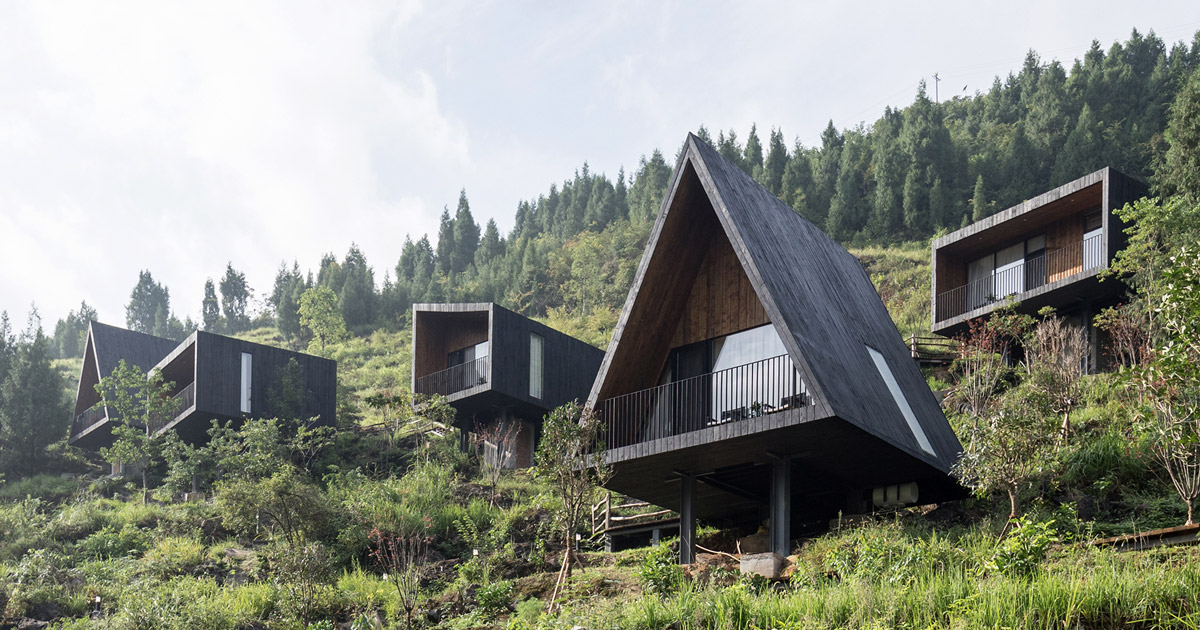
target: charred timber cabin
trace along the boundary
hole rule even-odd
[[[1019,310],[1031,314],[1048,305],[1088,332],[1089,366],[1099,365],[1098,339],[1091,320],[1099,308],[1113,305],[1126,290],[1123,284],[1114,280],[1101,282],[1097,275],[1108,267],[1116,253],[1126,245],[1125,225],[1113,211],[1145,195],[1146,186],[1108,167],[1042,194],[935,240],[932,244],[932,332],[948,336],[966,333],[970,321],[985,317],[1006,302],[1017,301]]]
[[[455,426],[460,429],[464,448],[471,432],[489,427],[514,428],[510,444],[487,443],[485,455],[508,467],[532,466],[536,441],[544,414],[565,403],[585,400],[604,354],[600,349],[492,303],[417,304],[413,305],[413,393],[445,396],[456,412]]]
[[[286,415],[304,419],[316,417],[318,424],[331,425],[335,422],[336,361],[201,331],[194,332],[181,343],[96,322],[90,322],[69,440],[70,444],[91,450],[111,445],[113,420],[94,387],[101,379],[110,375],[122,359],[148,373],[154,369],[161,371],[164,381],[173,383],[170,394],[178,400],[174,418],[154,429],[158,432],[175,431],[188,442],[205,442],[212,420],[238,420],[250,417],[276,417]],[[281,380],[292,358],[296,362],[303,385],[302,400],[286,401],[281,393]],[[298,403],[299,409],[284,409]]]
[[[936,502],[961,495],[961,489],[947,474],[962,449],[861,264],[852,255],[694,135],[689,135],[588,402],[607,424],[607,460],[613,468],[609,489],[681,512],[681,561],[692,561],[696,518],[756,524],[769,517],[773,553],[789,555],[793,531],[809,526],[822,527],[839,514],[868,513],[873,506]]]

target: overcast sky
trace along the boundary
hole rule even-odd
[[[772,126],[811,147],[830,118],[840,129],[876,119],[885,106],[911,103],[919,81],[939,72],[941,98],[988,89],[994,76],[1018,69],[1028,48],[1068,64],[1098,38],[1105,48],[1137,28],[1171,41],[1191,40],[1200,23],[1194,0],[1162,3],[1094,2],[620,2],[209,2],[183,9],[167,2],[7,2],[0,5],[0,305],[21,329],[32,302],[37,304],[47,329],[86,299],[106,322],[124,325],[124,306],[142,268],[170,288],[174,312],[197,320],[204,279],[221,277],[227,260],[244,273],[258,296],[268,292],[281,260],[312,270],[326,251],[342,257],[353,241],[363,249],[380,282],[397,261],[405,234],[435,233],[439,214],[465,188],[479,224],[493,217],[507,233],[518,201],[538,196],[587,161],[594,172],[633,171],[641,155],[661,147],[670,157],[688,132],[703,124],[712,130],[735,128],[742,139],[755,121],[764,142]]]

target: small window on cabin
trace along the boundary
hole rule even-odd
[[[865,346],[883,380],[918,444],[922,450],[931,455],[936,455],[924,431],[883,355],[869,346]]]
[[[241,377],[240,400],[240,411],[243,413],[251,413],[252,381],[252,353],[241,353]]]
[[[544,340],[542,336],[535,333],[530,333],[529,390],[529,394],[531,398],[539,399],[543,398],[544,370]]]

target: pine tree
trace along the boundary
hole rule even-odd
[[[783,181],[789,158],[782,132],[773,128],[769,138],[769,146],[764,165],[762,183],[772,194],[783,197]]]
[[[1187,83],[1179,93],[1171,107],[1170,120],[1165,133],[1168,149],[1156,167],[1154,181],[1157,192],[1162,195],[1184,194],[1200,200],[1200,67],[1191,76]]]
[[[480,246],[476,255],[476,265],[481,267],[481,263],[487,263],[502,258],[504,254],[504,243],[500,236],[497,226],[494,219],[489,219],[484,230]]]
[[[210,278],[205,281],[201,315],[203,330],[211,332],[219,331],[221,323],[220,318],[220,309],[214,282]]]
[[[461,189],[453,224],[453,255],[452,270],[460,273],[464,271],[474,262],[476,250],[479,244],[480,230],[478,225],[473,218],[465,191]]]
[[[250,318],[248,310],[250,293],[244,273],[238,271],[233,268],[231,262],[228,262],[225,274],[219,284],[219,288],[221,295],[221,306],[226,330],[232,333],[236,333],[246,330],[250,327]]]
[[[454,225],[448,209],[445,207],[440,218],[436,253],[435,258],[436,270],[443,273],[451,273],[453,269],[456,248],[454,238]]]
[[[356,244],[352,244],[342,264],[342,269],[345,277],[339,297],[339,301],[344,322],[347,327],[356,331],[363,331],[374,322],[375,312],[375,288],[373,272],[361,251]]]
[[[170,313],[169,292],[165,287],[155,282],[149,270],[144,270],[139,273],[139,279],[130,296],[130,300],[126,306],[126,322],[129,329],[149,334],[155,330],[156,316],[161,312]]]
[[[758,136],[756,124],[752,124],[743,153],[743,166],[752,176],[761,177],[760,172],[764,166],[764,160],[762,144]]]
[[[982,174],[977,176],[971,203],[972,212],[971,219],[974,222],[980,221],[991,214],[990,204],[986,198],[986,191]]]
[[[64,394],[63,377],[51,365],[49,353],[49,341],[44,335],[37,317],[32,317],[30,330],[26,331],[23,341],[11,356],[9,369],[0,378],[0,401],[0,441],[11,445],[14,455],[18,454],[25,459],[25,473],[32,475],[36,470],[36,464],[46,446],[65,437],[70,414]],[[6,335],[0,330],[0,344]],[[0,347],[0,354],[8,352]]]

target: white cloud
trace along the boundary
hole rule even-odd
[[[0,242],[5,272],[0,278],[1,309],[22,310],[35,298],[51,322],[85,298],[109,321],[123,321],[123,303],[142,267],[173,289],[173,305],[183,316],[197,312],[204,277],[220,275],[227,260],[249,273],[252,287],[268,292],[278,260],[297,258],[312,267],[326,250],[342,254],[355,239],[378,268],[392,266],[403,233],[433,230],[435,220],[419,186],[400,191],[386,182],[395,177],[379,160],[380,147],[400,147],[408,166],[428,171],[410,178],[415,182],[460,171],[470,162],[468,131],[441,105],[433,78],[417,66],[382,67],[372,47],[387,38],[403,37],[420,4],[206,3],[185,9],[156,2],[117,4],[34,3],[10,8],[3,20],[26,34],[0,44],[0,57],[23,60],[22,64],[6,64],[0,101],[0,164],[19,176],[0,179]]]

